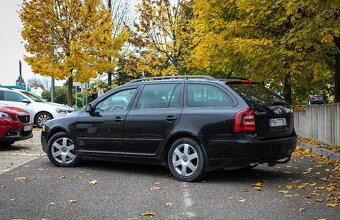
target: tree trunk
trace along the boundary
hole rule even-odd
[[[340,103],[340,53],[338,52],[335,56],[335,78],[334,76],[335,82],[334,98],[334,102],[339,103]],[[339,38],[335,38],[335,41],[336,45],[340,51],[340,38],[338,37]]]
[[[72,93],[73,85],[73,80],[72,75],[69,79],[68,77],[68,87],[67,98],[67,102],[68,106],[72,106],[73,96],[73,91]]]
[[[109,72],[108,73],[108,86],[109,88],[112,84],[112,77],[113,73],[111,71]]]
[[[292,104],[292,95],[291,80],[291,76],[288,72],[286,76],[285,75],[284,84],[284,99],[290,104]]]

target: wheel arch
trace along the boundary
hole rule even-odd
[[[179,132],[174,134],[170,137],[169,137],[164,146],[163,151],[163,160],[165,164],[164,164],[167,168],[168,166],[168,156],[169,150],[173,143],[177,140],[181,138],[190,138],[196,141],[201,145],[202,150],[204,154],[204,158],[206,162],[206,166],[205,168],[207,172],[209,168],[209,163],[208,156],[206,148],[205,149],[206,144],[204,140],[189,132]]]
[[[63,132],[67,134],[73,139],[69,132],[64,128],[60,127],[56,127],[54,128],[50,131],[49,131],[47,139],[48,142],[50,140],[52,136],[60,132]]]

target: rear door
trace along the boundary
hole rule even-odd
[[[289,136],[294,133],[294,129],[293,112],[288,104],[282,98],[271,91],[262,85],[257,83],[253,83],[231,82],[233,83],[226,83],[239,94],[247,103],[254,111],[255,117],[256,132],[259,137],[266,138],[272,138]]]
[[[127,154],[151,156],[157,154],[158,151],[161,145],[168,136],[178,122],[181,115],[183,103],[183,83],[159,83],[155,84],[145,84],[135,105],[130,111],[127,116],[125,126],[124,142],[126,147]]]

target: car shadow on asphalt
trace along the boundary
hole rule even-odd
[[[203,183],[207,182],[212,183],[221,183],[226,182],[231,183],[233,182],[238,183],[242,182],[271,181],[289,181],[289,179],[296,179],[302,176],[297,173],[285,173],[284,171],[273,168],[265,168],[260,166],[254,169],[220,170],[210,171],[204,180],[197,183]],[[103,171],[109,171],[123,173],[127,173],[133,175],[145,175],[150,177],[161,178],[166,178],[170,177],[175,180],[171,173],[166,167],[158,165],[152,165],[138,164],[118,162],[104,161],[90,160],[86,160],[81,163],[81,167],[92,170]]]
[[[82,161],[80,166],[84,168],[93,170],[102,171],[108,171],[125,173],[134,174],[153,176],[158,177],[171,176],[170,172],[166,167],[158,165],[150,165],[133,163],[115,162],[111,161],[91,160],[86,160]]]
[[[29,149],[29,147],[21,146],[9,145],[7,146],[1,146],[0,148],[0,152],[11,152],[11,153],[22,150],[27,149]]]
[[[281,170],[273,168],[265,168],[260,166],[253,169],[246,169],[224,170],[217,170],[209,172],[205,180],[207,182],[213,182],[218,183],[227,182],[231,183],[233,182],[237,183],[244,182],[251,182],[276,181],[285,182],[285,181],[289,182],[289,179],[296,179],[302,176],[298,173],[287,173]]]

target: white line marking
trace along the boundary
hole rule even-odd
[[[187,217],[191,218],[196,216],[194,212],[190,211],[192,208],[193,200],[192,202],[190,191],[189,193],[188,187],[188,183],[184,182],[183,183],[183,197],[185,198],[183,198],[185,210],[184,211],[186,212],[184,212]]]

